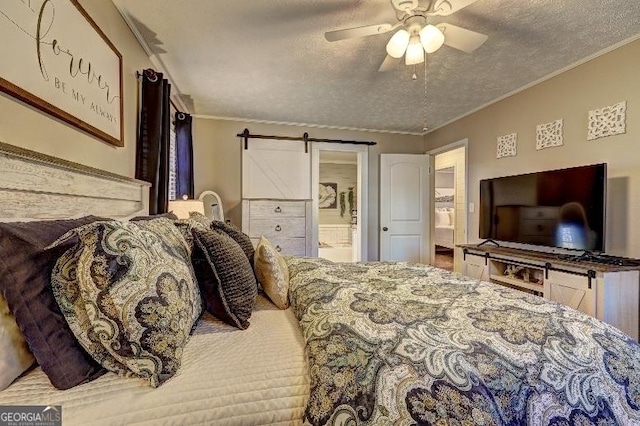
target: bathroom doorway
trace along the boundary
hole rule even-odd
[[[367,150],[357,146],[352,147],[333,144],[314,144],[312,159],[313,180],[312,187],[314,192],[313,211],[312,254],[336,262],[355,262],[366,259],[366,237],[362,231],[366,229],[366,193],[366,178]]]

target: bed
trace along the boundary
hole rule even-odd
[[[351,424],[435,424],[446,421],[452,424],[640,424],[640,344],[616,329],[579,312],[536,297],[427,266],[384,262],[341,264],[322,259],[286,257],[291,308],[280,310],[262,294],[257,298],[247,330],[238,330],[205,313],[198,321],[186,345],[176,374],[154,389],[145,381],[107,373],[92,381],[63,391],[54,389],[39,366],[25,372],[0,393],[0,405],[62,405],[64,424]],[[0,145],[0,197],[9,208],[2,210],[3,220],[60,218],[89,213],[125,217],[145,212],[146,188],[144,184]]]
[[[455,248],[454,237],[454,209],[451,207],[435,207],[435,216],[434,241],[435,245],[451,249]],[[435,203],[439,205],[443,203]]]
[[[308,397],[308,374],[303,342],[296,319],[291,310],[281,311],[265,298],[260,296],[251,319],[251,326],[246,330],[240,331],[207,314],[200,320],[190,339],[183,356],[181,368],[173,378],[157,388],[151,388],[142,380],[119,377],[112,373],[108,373],[91,382],[64,391],[56,390],[39,367],[20,378],[7,389],[0,392],[0,405],[62,405],[64,425],[104,425],[215,424],[226,425],[249,424],[290,424],[302,421],[306,401]]]

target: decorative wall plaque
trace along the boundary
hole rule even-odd
[[[337,187],[337,183],[319,183],[319,198],[318,205],[320,209],[337,209],[337,194],[338,196]]]
[[[604,107],[600,109],[596,109],[589,112],[588,134],[587,139],[592,140],[609,136],[626,133],[626,100],[613,105]]]
[[[122,57],[115,47],[84,10],[76,0],[49,0],[27,1],[0,1],[0,90],[116,146],[123,146]]]
[[[517,133],[512,133],[505,135],[497,137],[497,159],[510,156],[517,156]]]
[[[559,119],[552,122],[538,125],[536,128],[536,149],[539,150],[563,145],[563,119]]]

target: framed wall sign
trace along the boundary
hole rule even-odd
[[[0,90],[116,146],[123,146],[122,56],[76,0],[16,0],[0,2]]]

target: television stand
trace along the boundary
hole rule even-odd
[[[586,251],[578,255],[559,255],[558,259],[574,262],[587,262],[630,267],[640,267],[640,259],[634,259],[603,254],[604,253],[595,253],[588,251]]]
[[[618,258],[601,254],[585,253],[566,255],[487,245],[481,246],[470,244],[461,246],[464,255],[463,274],[473,278],[495,283],[558,302],[597,318],[621,330],[637,340],[640,335],[640,259]]]
[[[482,245],[488,244],[492,244],[496,246],[494,247],[500,247],[500,244],[494,240],[492,239],[485,239],[485,240],[478,244],[477,243],[477,247],[484,246]]]

